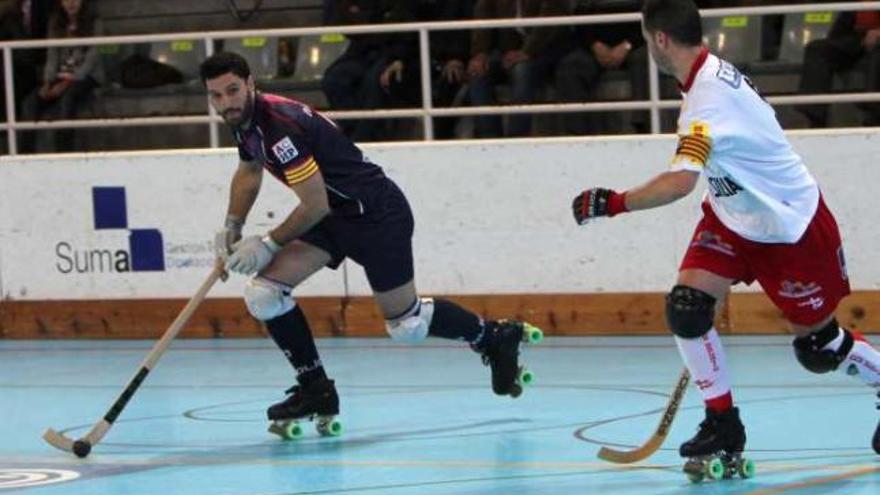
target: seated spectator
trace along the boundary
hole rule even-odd
[[[528,104],[534,102],[537,90],[563,57],[573,48],[569,28],[565,26],[532,28],[514,28],[494,30],[476,29],[472,33],[471,58],[468,64],[469,92],[471,104],[477,106],[492,105],[496,103],[495,84],[506,80],[511,83],[511,104]],[[569,13],[566,0],[478,0],[474,8],[474,17],[479,19],[551,16],[561,16]],[[499,137],[502,133],[501,117],[494,114],[476,117],[475,137]],[[527,114],[511,114],[506,136],[528,136],[531,132],[531,116]]]
[[[418,79],[417,63],[412,64],[410,54],[419,52],[415,34],[361,34],[347,35],[350,42],[348,48],[325,72],[322,82],[322,88],[332,109],[346,110],[383,108],[388,106],[389,92],[399,93],[413,84],[403,80],[414,74]],[[376,24],[402,21],[407,11],[405,0],[384,1],[380,0],[336,0],[332,6],[334,10],[332,25]],[[366,119],[358,121],[343,121],[342,125],[348,135],[355,141],[372,141],[384,138],[386,134],[384,122],[374,119]],[[405,64],[416,70],[403,71]]]
[[[443,31],[430,32],[430,46],[433,104],[437,107],[450,107],[466,82],[466,66],[470,53],[470,33],[466,31]],[[419,0],[414,3],[417,9],[416,18],[419,22],[436,21],[470,20],[473,15],[473,0]],[[434,134],[437,139],[450,139],[455,137],[455,126],[458,119],[453,117],[434,118]]]
[[[94,89],[103,81],[103,72],[97,46],[73,46],[49,48],[43,76],[43,84],[27,98],[23,105],[23,120],[36,120],[42,118],[47,111],[54,110],[60,119],[74,119],[80,107],[93,93]],[[72,38],[102,35],[102,23],[96,14],[92,3],[87,0],[59,0],[59,7],[52,15],[49,22],[48,34],[50,38]],[[72,129],[61,129],[56,132],[57,139],[56,151],[72,151],[74,137]],[[34,148],[34,132],[23,132],[22,137],[22,152],[31,152]]]
[[[831,91],[834,73],[851,69],[863,59],[867,57],[867,91],[873,92],[880,91],[880,11],[840,12],[827,38],[813,41],[806,46],[799,93],[806,94],[827,93]],[[828,104],[821,105],[801,105],[796,108],[807,117],[811,127],[823,127],[827,125],[828,117]],[[880,103],[873,102],[860,105],[866,112],[865,125],[880,125]]]
[[[14,0],[0,14],[0,40],[4,41],[34,39],[41,39],[46,37],[48,0]],[[13,52],[13,73],[14,99],[16,103],[15,114],[20,117],[21,113],[21,102],[40,84],[40,73],[45,61],[45,49],[17,49]],[[5,98],[0,98],[0,119],[5,120],[6,115]]]
[[[645,100],[649,99],[647,50],[642,36],[640,22],[601,25],[578,25],[575,30],[578,48],[567,55],[558,66],[556,72],[556,85],[560,100],[567,102],[586,102],[605,71],[626,70],[630,83],[632,100]],[[639,0],[624,1],[618,0],[583,0],[575,6],[575,15],[639,12],[641,8]],[[591,119],[583,114],[568,113],[564,118],[566,132],[573,134],[587,134],[604,131],[589,124]],[[647,132],[649,119],[647,112],[636,112],[632,124],[635,132]]]

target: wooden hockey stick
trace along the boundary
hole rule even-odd
[[[75,441],[51,428],[47,429],[43,435],[43,439],[52,446],[61,450],[73,453],[81,458],[86,457],[93,446],[100,442],[144,380],[173,340],[185,325],[217,280],[226,277],[222,264],[218,263],[198,290],[188,302],[146,357],[137,372],[101,420],[96,423],[87,435]]]
[[[601,459],[612,463],[625,464],[634,463],[645,459],[655,453],[665,440],[687,388],[690,378],[689,370],[685,368],[682,372],[668,402],[657,428],[651,437],[641,446],[631,451],[620,451],[604,446],[600,448],[597,456]]]

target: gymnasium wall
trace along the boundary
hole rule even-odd
[[[672,206],[577,227],[570,216],[571,197],[586,186],[624,188],[641,182],[664,169],[676,146],[670,136],[365,145],[364,149],[407,193],[416,217],[415,249],[417,286],[422,294],[449,295],[488,317],[521,317],[543,326],[550,334],[617,333],[655,333],[663,331],[663,295],[674,281],[677,266],[699,214],[699,192]],[[0,335],[9,338],[56,337],[149,337],[161,333],[210,270],[212,236],[224,216],[229,180],[238,159],[233,149],[195,151],[122,153],[0,159]],[[880,266],[874,253],[880,237],[874,191],[880,178],[877,161],[880,133],[860,129],[823,132],[803,131],[792,133],[792,142],[817,177],[841,227],[854,294],[839,309],[840,320],[864,330],[879,329]],[[384,329],[361,268],[350,263],[336,271],[324,270],[295,292],[317,330],[322,335],[382,335]],[[262,334],[239,300],[244,278],[237,276],[215,287],[184,335],[194,336],[246,336]],[[745,333],[783,332],[785,324],[757,287],[738,288],[719,316],[721,331]],[[266,174],[262,194],[252,212],[245,233],[262,233],[281,220],[296,205],[296,197]]]

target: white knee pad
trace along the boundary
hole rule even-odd
[[[270,320],[287,312],[294,308],[295,304],[290,294],[290,288],[284,285],[258,277],[254,277],[247,282],[244,292],[244,299],[250,314],[259,320],[264,321]]]
[[[402,316],[394,320],[386,320],[386,329],[392,340],[399,342],[412,343],[421,342],[427,337],[434,310],[434,303],[432,298],[424,298],[420,300],[420,304],[415,307],[412,313]]]

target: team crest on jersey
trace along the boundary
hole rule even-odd
[[[742,75],[736,67],[729,63],[722,60],[716,73],[716,77],[734,89],[738,89],[740,87],[742,80]]]
[[[283,164],[288,163],[299,155],[299,152],[292,142],[290,138],[287,136],[277,142],[271,147],[278,160]]]

